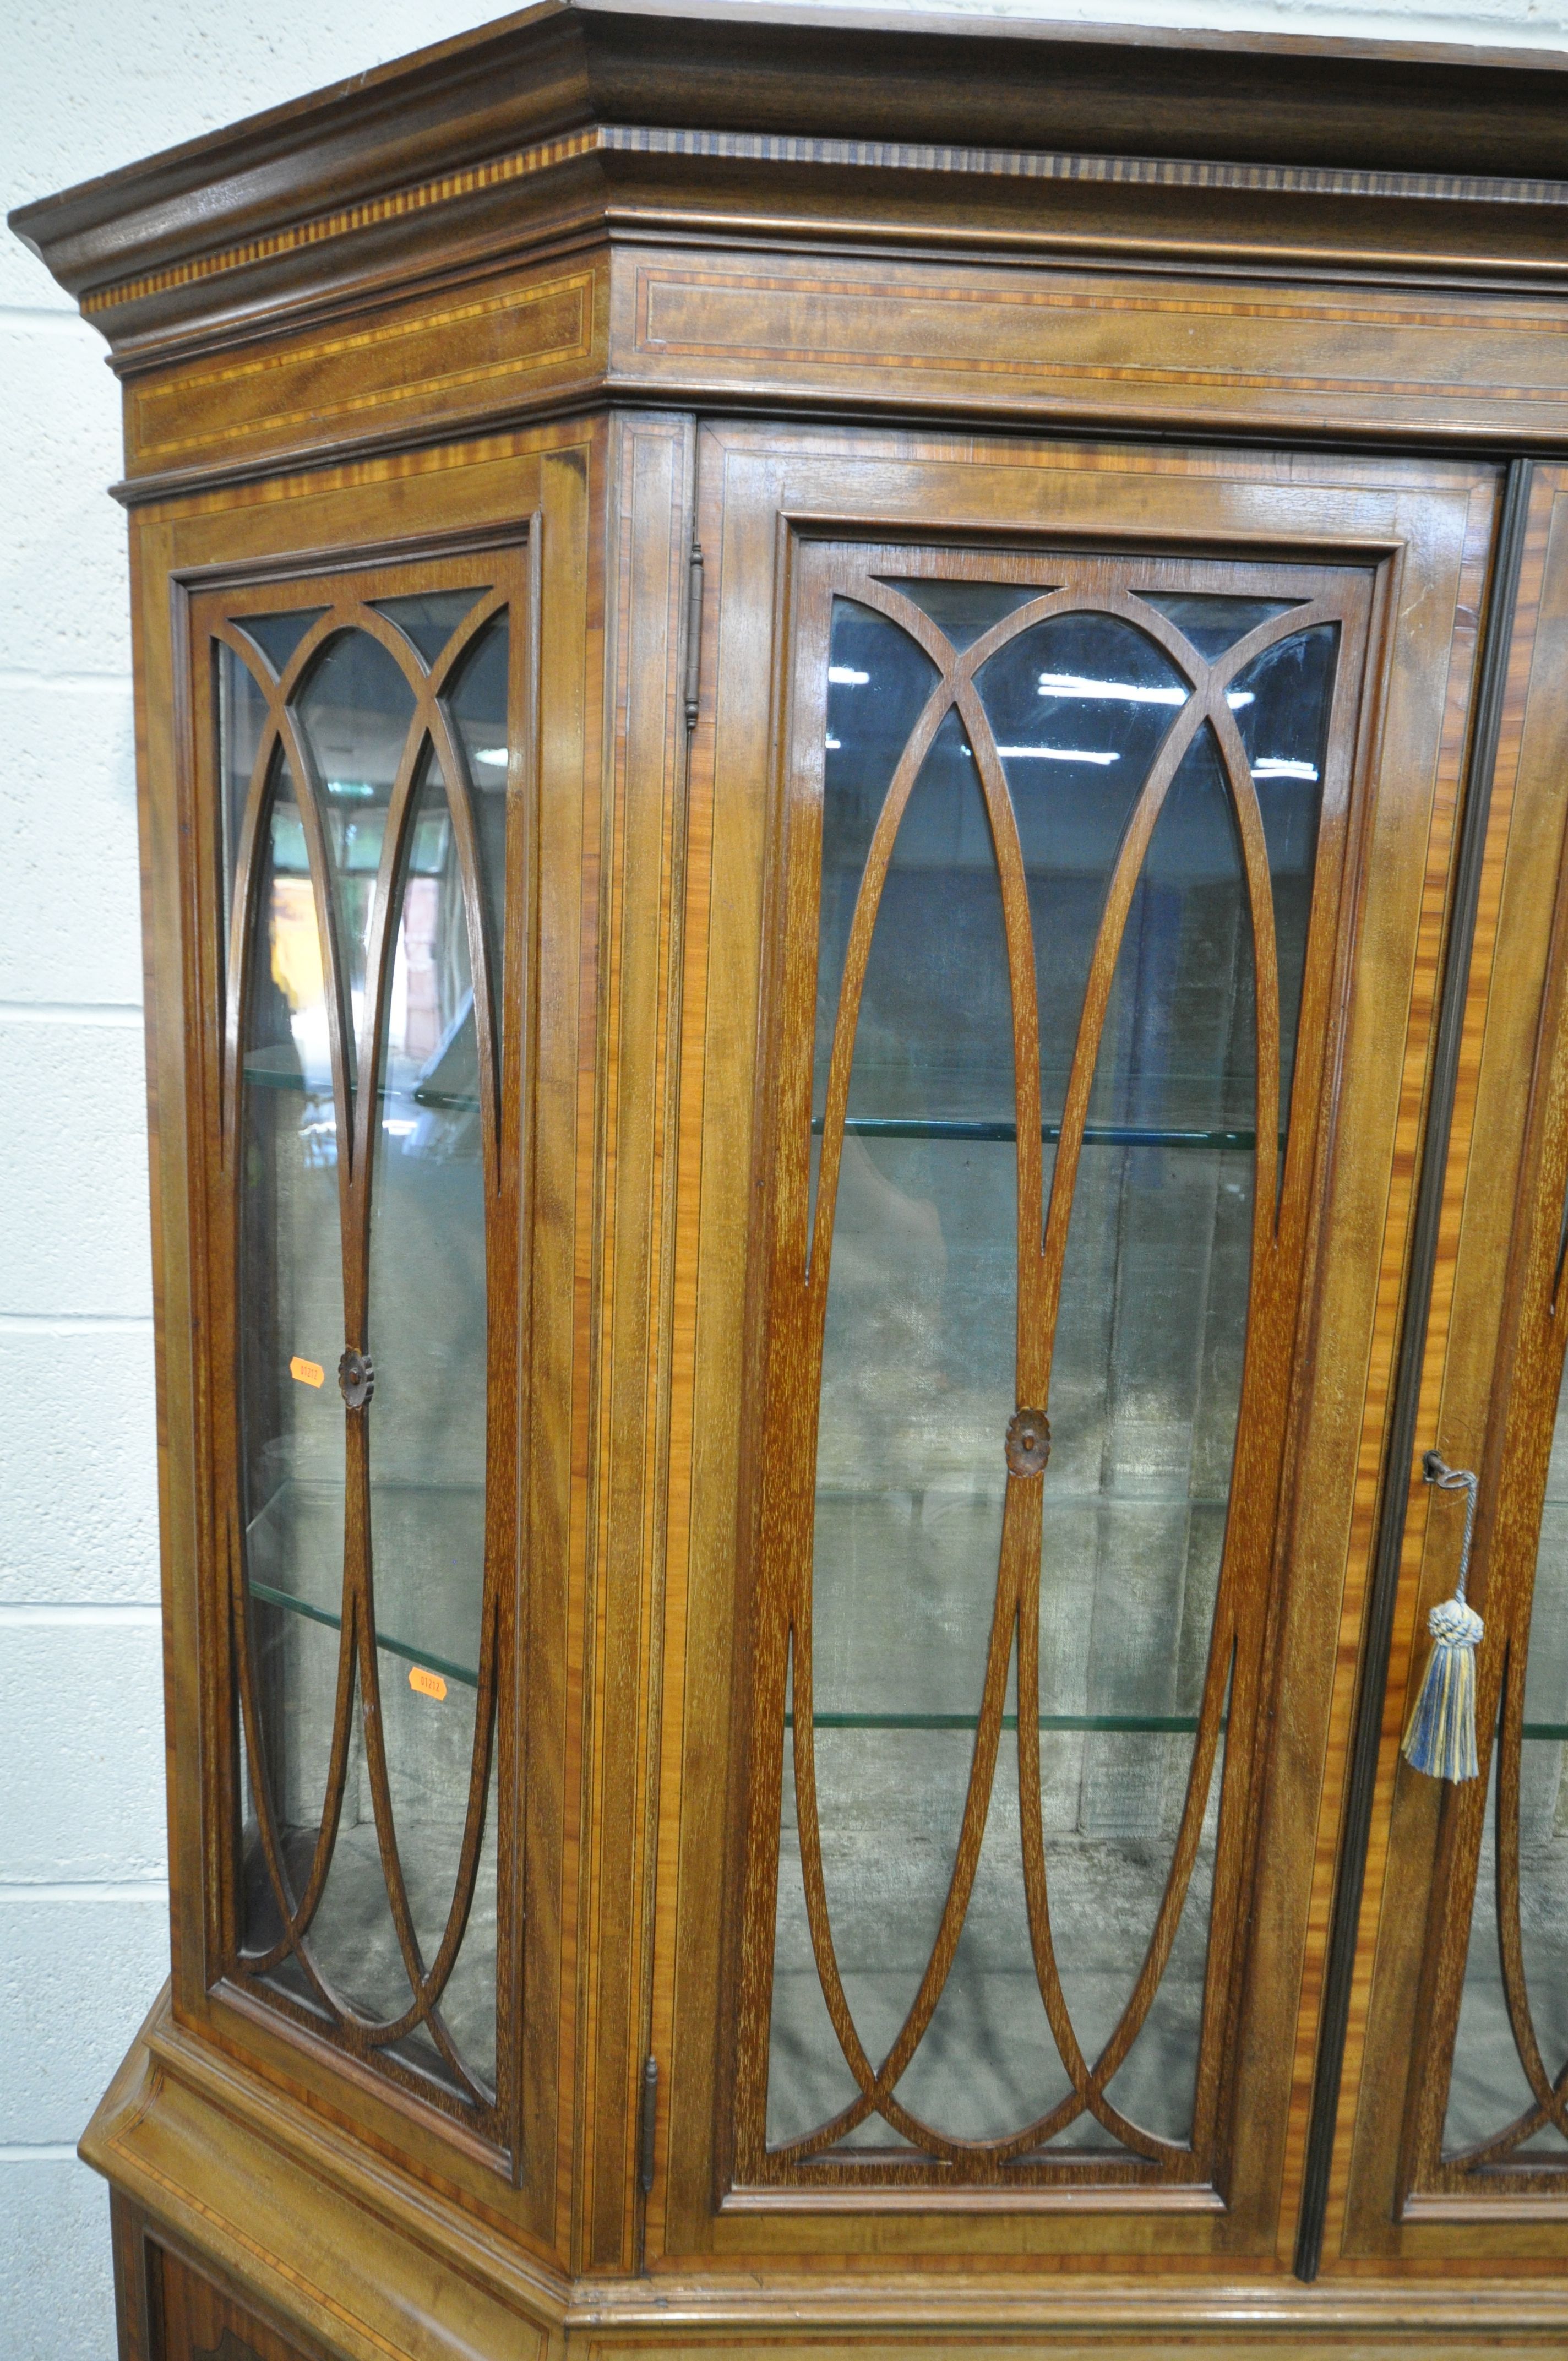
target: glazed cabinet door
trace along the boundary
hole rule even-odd
[[[713,430],[699,456],[706,626],[691,795],[685,1067],[699,1192],[672,1432],[694,1442],[670,1485],[689,1552],[672,1576],[665,1776],[667,1857],[654,2034],[670,2072],[649,2254],[916,2253],[1276,2259],[1310,2069],[1324,1771],[1344,1708],[1339,1631],[1353,1598],[1409,1202],[1402,1148],[1425,1072],[1475,631],[1497,494],[1494,470]]]
[[[1446,1172],[1444,1234],[1417,1442],[1479,1477],[1468,1595],[1484,1625],[1475,1653],[1475,1774],[1452,1783],[1422,1776],[1398,1751],[1431,1653],[1428,1618],[1461,1579],[1464,1500],[1432,1496],[1413,1466],[1362,1933],[1370,1986],[1352,2022],[1337,2177],[1331,2191],[1325,2262],[1374,2269],[1393,2256],[1415,2268],[1450,2269],[1458,2256],[1481,2268],[1561,2271],[1568,2247],[1568,1425],[1564,1203],[1568,1203],[1568,482],[1560,467],[1535,468],[1522,546],[1475,947],[1466,1004],[1466,1051]]]
[[[517,1227],[517,1139],[503,1140],[502,1104],[518,1100],[520,994],[503,989],[508,895],[521,891],[521,792],[527,695],[527,578],[520,550],[214,591],[193,602],[192,629],[212,653],[227,936],[216,1244],[236,1272],[222,1351],[236,1370],[227,1528],[238,1750],[231,1974],[242,1987],[331,2030],[351,2050],[494,2120],[510,1982],[496,1805],[501,1592],[516,1545],[506,1405],[516,1397],[511,1274]]]
[[[594,436],[547,434],[454,474],[425,462],[395,484],[319,487],[142,528],[142,572],[173,612],[174,715],[189,721],[184,750],[152,748],[153,829],[165,825],[164,779],[181,779],[176,859],[153,889],[182,891],[184,1126],[170,1080],[159,1110],[163,1189],[186,1161],[190,1227],[164,1215],[171,1617],[170,1727],[176,1737],[176,2008],[297,2092],[548,2242],[554,2233],[563,1693],[569,1475],[552,1447],[570,1413],[573,1239],[535,1207],[573,1203],[576,994],[551,1032],[538,1012],[580,972],[591,478]],[[177,1019],[180,986],[160,929],[154,983]]]

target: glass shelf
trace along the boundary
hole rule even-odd
[[[428,1669],[477,1689],[478,1677],[476,1670],[433,1653],[415,1648],[378,1629],[376,1635],[378,1648],[413,1665]],[[289,1611],[335,1631],[341,1631],[341,1616],[253,1578],[248,1585],[249,1596],[264,1603]]]
[[[847,1116],[844,1127],[847,1135],[876,1138],[930,1141],[1014,1142],[1018,1136],[1016,1123],[981,1118],[936,1118]],[[1253,1150],[1257,1143],[1255,1129],[1197,1129],[1091,1123],[1085,1126],[1083,1137],[1085,1146],[1132,1146],[1216,1150]],[[1042,1142],[1052,1145],[1060,1141],[1061,1125],[1047,1122],[1040,1126]],[[813,1116],[813,1135],[822,1136],[825,1117]]]
[[[1067,1731],[1194,1734],[1199,1727],[1196,1715],[1134,1716],[1113,1714],[1040,1714],[1036,1724],[1042,1731]],[[976,1730],[979,1716],[943,1713],[864,1714],[823,1711],[813,1715],[814,1730]],[[1009,1712],[1002,1718],[1002,1730],[1011,1732],[1018,1728],[1018,1715]],[[793,1712],[785,1712],[785,1728],[794,1729],[795,1718]]]

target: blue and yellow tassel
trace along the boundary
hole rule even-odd
[[[1402,1741],[1403,1755],[1413,1768],[1432,1776],[1461,1783],[1479,1775],[1475,1730],[1475,1649],[1484,1633],[1483,1620],[1467,1601],[1465,1593],[1475,1515],[1477,1477],[1474,1471],[1449,1468],[1435,1451],[1423,1455],[1424,1480],[1443,1490],[1464,1490],[1468,1497],[1456,1595],[1431,1609],[1428,1622],[1433,1643],[1421,1686]]]

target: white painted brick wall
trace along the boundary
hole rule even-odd
[[[117,397],[98,343],[26,250],[0,236],[0,727],[5,912],[0,933],[0,2361],[111,2361],[115,2347],[104,2192],[71,2152],[85,2117],[167,1970],[150,1340],[138,1012],[139,966],[124,520],[104,489],[120,473]],[[0,27],[0,203],[7,208],[479,22],[495,12],[480,0],[272,0],[257,11],[214,9],[210,0],[10,0]],[[1568,0],[1468,0],[1358,10],[1313,0],[1275,6],[1239,0],[1013,0],[988,12],[1568,48]]]

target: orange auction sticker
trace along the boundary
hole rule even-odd
[[[439,1700],[445,1698],[447,1692],[446,1681],[439,1675],[420,1665],[411,1666],[409,1674],[409,1686],[416,1692]]]
[[[324,1371],[322,1366],[302,1357],[296,1356],[290,1360],[290,1374],[297,1381],[316,1388],[321,1388],[324,1380]]]

